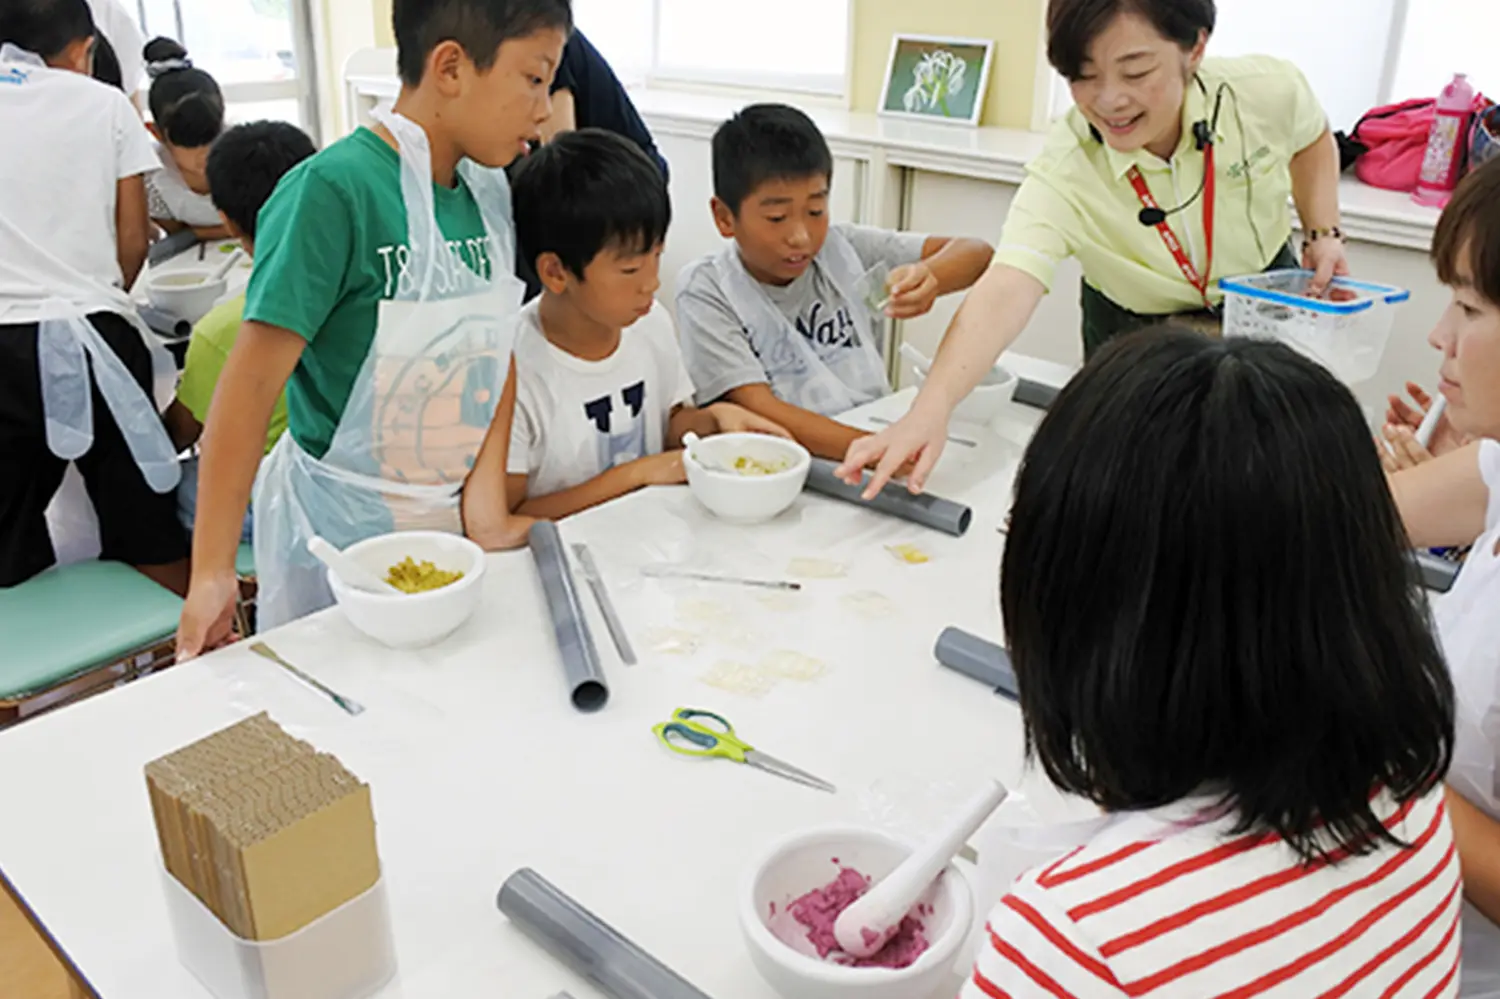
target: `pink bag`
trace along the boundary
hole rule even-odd
[[[1413,192],[1418,184],[1431,128],[1436,115],[1436,101],[1432,99],[1416,99],[1375,109],[1367,113],[1355,128],[1351,138],[1363,150],[1354,163],[1357,178],[1370,186],[1400,192]],[[1479,96],[1474,111],[1479,112],[1489,103]]]

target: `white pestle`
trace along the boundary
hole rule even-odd
[[[690,431],[683,436],[682,443],[694,462],[706,469],[711,471],[729,474],[735,474],[735,470],[715,460],[707,459],[696,445],[701,444],[701,438],[695,433]]]
[[[310,553],[331,570],[346,584],[355,589],[380,594],[402,596],[402,592],[359,563],[350,558],[323,538],[314,536],[306,544]]]
[[[220,267],[216,269],[206,283],[213,283],[225,279],[230,271],[244,256],[243,248],[236,248],[223,263]]]
[[[1448,404],[1447,397],[1439,395],[1432,403],[1425,417],[1415,435],[1417,443],[1424,448],[1429,448],[1439,422],[1445,413]]]
[[[993,780],[984,790],[976,794],[953,818],[947,827],[916,850],[909,858],[841,913],[835,923],[834,933],[841,950],[857,958],[868,958],[880,950],[897,932],[901,923],[941,873],[1009,794],[1007,788]]]
[[[932,362],[915,347],[907,342],[903,342],[899,349],[901,356],[916,368],[918,372],[924,375],[930,370]]]

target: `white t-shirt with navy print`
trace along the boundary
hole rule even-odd
[[[537,299],[523,309],[514,349],[517,374],[517,394],[507,472],[528,475],[527,493],[532,496],[549,495],[581,484],[618,465],[662,452],[672,410],[693,400],[693,387],[681,357],[673,320],[659,302],[647,316],[622,332],[621,341],[613,355],[601,361],[586,361],[558,348],[545,339],[540,320]]]

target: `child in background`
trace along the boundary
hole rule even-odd
[[[311,139],[297,127],[283,122],[267,121],[233,127],[217,141],[205,167],[215,204],[219,206],[220,220],[232,238],[238,239],[247,256],[253,258],[257,217],[285,173],[317,151]],[[168,430],[179,453],[200,440],[215,389],[239,333],[246,301],[243,295],[217,306],[196,324],[188,349],[176,396],[165,415]],[[198,480],[198,459],[184,461],[182,481],[177,492],[179,517],[190,533],[195,521]],[[264,451],[268,455],[288,425],[284,393],[273,408]],[[240,540],[251,541],[251,517],[247,512]]]
[[[75,460],[97,512],[103,557],[132,565],[178,592],[185,588],[187,547],[174,512],[175,462],[152,399],[153,359],[144,334],[127,319],[133,307],[122,289],[137,278],[146,260],[150,231],[143,177],[154,165],[149,136],[123,93],[89,78],[95,29],[86,0],[8,0],[0,5],[0,130],[8,149],[0,185],[0,587],[21,584],[56,561],[45,514],[71,459]],[[90,373],[115,368],[120,388],[105,399]],[[79,399],[91,399],[91,411],[68,404],[69,392],[56,392],[74,379]],[[139,463],[120,427],[149,449]],[[147,468],[171,472],[171,482],[148,476]]]
[[[992,247],[976,239],[925,236],[828,222],[833,159],[823,135],[805,114],[789,106],[764,104],[747,107],[721,126],[713,138],[714,218],[721,234],[736,244],[686,267],[677,284],[677,316],[683,332],[683,352],[701,403],[725,398],[787,427],[804,446],[823,458],[842,459],[853,440],[866,435],[830,417],[890,394],[883,353],[886,318],[907,319],[926,314],[938,296],[968,288],[989,266]],[[869,308],[858,290],[864,275],[879,264],[890,268],[883,316]]]
[[[511,515],[504,497],[514,389],[508,362],[522,285],[514,276],[514,230],[503,168],[524,151],[551,113],[548,88],[572,23],[568,0],[395,0],[392,13],[402,87],[393,109],[300,164],[284,178],[257,220],[255,262],[239,336],[214,393],[203,441],[192,581],[179,632],[178,655],[190,657],[228,641],[238,588],[233,564],[253,481],[261,626],[272,627],[331,604],[324,574],[305,549],[312,531],[339,547],[391,530],[419,527],[466,532],[488,548],[520,546],[530,525]],[[268,420],[285,387],[289,429],[262,462]]]
[[[171,39],[159,37],[148,43],[144,50],[147,72],[152,80],[148,99],[152,120],[147,126],[156,138],[160,168],[148,175],[147,186],[152,220],[170,234],[189,227],[203,240],[229,238],[211,195],[206,166],[211,148],[224,129],[225,104],[221,89],[212,76],[194,67],[185,48]]]
[[[543,294],[524,308],[515,348],[517,392],[508,464],[507,495],[511,511],[527,516],[557,520],[649,485],[669,485],[685,482],[681,448],[685,433],[760,432],[789,436],[782,428],[735,405],[722,402],[699,410],[691,405],[694,387],[683,365],[672,319],[654,297],[659,287],[660,259],[671,213],[668,189],[659,167],[627,139],[599,128],[563,133],[524,160],[514,174],[514,196],[518,241],[543,283]]]

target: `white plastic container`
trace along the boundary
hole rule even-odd
[[[150,275],[147,284],[148,299],[153,307],[178,319],[195,324],[207,314],[227,292],[226,279],[215,278],[213,270],[199,269]]]
[[[1220,281],[1225,294],[1224,337],[1255,337],[1278,340],[1323,364],[1349,385],[1369,380],[1379,368],[1393,327],[1397,307],[1410,298],[1410,291],[1393,286],[1336,278],[1322,298],[1309,297],[1305,290],[1314,273],[1303,270],[1286,270]]]
[[[380,990],[395,975],[396,961],[383,878],[365,893],[288,936],[272,941],[247,941],[235,935],[164,867],[161,871],[166,901],[181,963],[218,999],[364,999]]]
[[[953,421],[981,426],[988,426],[1007,413],[1007,407],[1012,402],[1020,380],[1017,374],[997,364],[957,406],[952,415]],[[927,366],[913,365],[916,385],[920,388],[925,382],[930,372],[930,362]]]

